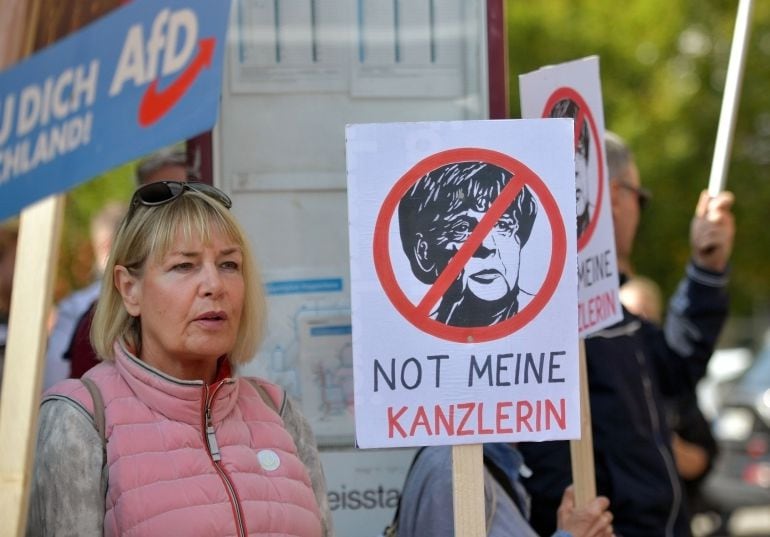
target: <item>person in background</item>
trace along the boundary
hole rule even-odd
[[[396,536],[401,537],[454,537],[452,466],[452,446],[429,446],[419,450],[407,476],[397,511]],[[527,521],[529,513],[529,498],[518,477],[528,471],[520,454],[513,444],[499,443],[488,443],[483,445],[484,461],[484,489],[486,532],[487,537],[538,537]],[[564,492],[554,520],[558,528],[553,537],[608,537],[613,535],[612,514],[608,509],[609,501],[604,497],[595,498],[584,508],[576,509],[573,488],[569,486]]]
[[[665,400],[694,393],[695,384],[704,374],[728,312],[728,263],[732,249],[735,227],[731,209],[733,198],[732,193],[724,192],[711,199],[706,191],[700,194],[690,228],[691,259],[685,270],[685,275],[669,304],[664,329],[624,309],[621,321],[586,338],[585,342],[594,449],[597,491],[610,499],[613,509],[615,531],[625,537],[690,536],[685,494],[675,465]],[[631,256],[638,224],[649,193],[643,189],[633,155],[619,136],[608,132],[605,141],[609,173],[610,200],[621,285],[631,273]],[[532,496],[533,525],[542,536],[552,533],[561,490],[572,480],[568,441],[518,444],[533,475],[523,481]]]
[[[8,328],[16,253],[16,249],[18,237],[18,221],[14,219],[0,223],[0,388],[2,384],[5,352],[8,334]]]
[[[246,235],[229,210],[232,202],[222,191],[201,183],[159,182],[138,188],[114,241],[93,321],[91,342],[103,362],[89,371],[82,380],[66,379],[45,393],[41,406],[27,530],[29,536],[76,535],[111,535],[258,536],[291,535],[317,537],[333,535],[324,479],[313,434],[298,408],[279,387],[259,378],[239,378],[236,368],[252,359],[260,342],[266,315],[262,286]]]
[[[699,408],[696,393],[689,391],[677,397],[667,399],[667,416],[669,425],[672,431],[672,449],[677,470],[685,486],[689,511],[692,514],[705,510],[707,505],[701,494],[700,486],[713,466],[718,452],[718,445],[711,431],[711,425]],[[657,325],[662,324],[662,294],[658,285],[652,280],[643,276],[635,275],[628,279],[620,289],[620,300],[630,312]]]
[[[68,313],[62,321],[62,326],[53,330],[57,337],[50,340],[47,361],[47,365],[61,363],[66,364],[67,374],[61,376],[61,368],[57,377],[46,375],[46,388],[50,387],[54,382],[66,377],[79,378],[99,361],[90,343],[89,335],[93,313],[100,286],[100,280],[85,290],[91,300],[77,300],[77,308],[69,307],[63,311]],[[184,150],[172,147],[160,150],[139,161],[136,168],[136,178],[138,186],[145,185],[165,180],[176,181],[186,181],[197,177],[198,173],[187,164],[187,156]],[[108,242],[103,242],[108,253],[111,237]],[[61,301],[60,312],[66,301]],[[98,261],[99,252],[95,249]],[[73,294],[73,301],[78,296]]]
[[[125,213],[125,204],[116,201],[107,203],[91,220],[90,231],[91,246],[94,254],[93,273],[94,280],[91,284],[68,295],[60,301],[57,307],[56,321],[48,340],[43,389],[47,389],[60,380],[70,377],[71,369],[71,362],[66,352],[70,345],[75,330],[80,319],[96,300],[100,291],[103,274],[113,237]]]
[[[171,147],[162,149],[146,157],[138,162],[136,170],[136,176],[138,185],[144,185],[164,180],[184,182],[190,180],[199,180],[199,172],[189,165],[187,155],[183,149],[175,147]]]
[[[662,295],[659,285],[646,276],[635,275],[628,278],[626,282],[619,288],[619,297],[621,302],[626,308],[630,312],[655,324],[660,325],[663,319],[663,302]]]

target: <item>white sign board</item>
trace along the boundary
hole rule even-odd
[[[573,127],[572,119],[522,120],[367,124],[347,126],[347,151],[356,437],[359,447],[386,447],[577,438],[579,430],[577,303]]]
[[[621,320],[622,316],[618,290],[619,285],[609,189],[609,182],[604,143],[604,121],[598,57],[588,58],[545,68],[520,76],[520,88],[522,116],[528,118],[553,117],[572,117],[575,122],[575,165],[579,295],[578,312],[578,325],[580,336],[584,337]]]

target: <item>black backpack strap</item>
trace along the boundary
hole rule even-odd
[[[105,414],[105,410],[103,398],[100,390],[96,384],[90,378],[80,378],[81,381],[89,392],[92,398],[94,409],[93,419],[95,428],[99,434],[104,454],[106,455],[106,437]]]

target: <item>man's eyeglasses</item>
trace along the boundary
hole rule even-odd
[[[130,219],[131,215],[139,205],[151,207],[163,205],[172,201],[178,198],[186,191],[194,191],[205,195],[221,203],[225,208],[230,209],[232,206],[232,201],[224,192],[210,185],[199,182],[160,181],[142,186],[136,190],[130,202],[128,219]]]
[[[649,203],[652,199],[652,193],[648,190],[642,187],[637,187],[622,181],[616,180],[617,183],[620,187],[632,192],[636,195],[638,203],[640,210],[645,210],[644,209]]]

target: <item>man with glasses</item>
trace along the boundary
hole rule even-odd
[[[690,529],[684,494],[672,454],[670,429],[666,422],[664,397],[676,397],[693,393],[695,384],[703,375],[727,315],[728,299],[726,290],[728,262],[733,243],[734,223],[731,211],[732,194],[725,192],[713,198],[702,192],[690,228],[692,255],[684,277],[670,303],[664,327],[659,327],[624,310],[622,321],[588,337],[585,342],[598,493],[609,498],[614,516],[613,525],[616,533],[625,537],[668,536],[690,536]],[[616,134],[607,133],[605,141],[609,171],[611,204],[621,284],[632,273],[631,256],[643,206],[650,198],[649,193],[641,188],[639,173],[630,150]],[[532,496],[532,525],[542,535],[550,534],[559,500],[558,492],[571,481],[569,442],[518,444],[533,474],[523,482]]]

